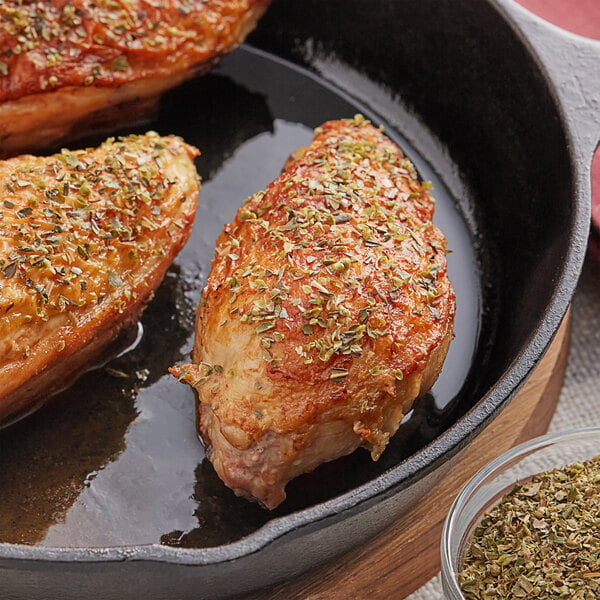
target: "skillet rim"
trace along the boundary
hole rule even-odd
[[[573,209],[570,222],[570,243],[553,293],[544,313],[544,319],[535,326],[535,330],[499,379],[475,405],[439,436],[409,457],[376,478],[332,499],[299,511],[273,519],[246,537],[222,546],[203,548],[181,548],[155,544],[107,547],[56,548],[18,544],[0,543],[0,560],[36,561],[44,564],[61,563],[105,563],[129,561],[156,562],[189,566],[206,566],[230,562],[258,552],[274,542],[303,528],[336,518],[352,510],[357,514],[425,477],[435,469],[444,458],[451,459],[476,436],[512,399],[527,379],[549,346],[560,325],[572,299],[585,256],[591,213],[589,201],[590,185],[585,176],[589,165],[578,164],[576,134],[568,118],[565,105],[545,64],[528,38],[516,15],[511,13],[505,6],[509,0],[486,0],[513,32],[535,63],[550,93],[564,133],[573,185]],[[246,50],[269,58],[301,73],[336,93],[340,91],[336,86],[309,70],[278,56],[244,44]]]

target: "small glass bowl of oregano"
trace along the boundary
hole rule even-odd
[[[600,600],[600,428],[588,428],[543,436],[516,447],[494,460],[475,475],[460,492],[450,510],[443,529],[441,547],[442,581],[447,600],[491,600],[544,599]]]

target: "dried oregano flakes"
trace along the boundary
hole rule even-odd
[[[482,520],[474,532],[459,578],[459,583],[466,598],[485,600],[490,599],[507,600],[523,598],[593,600],[600,598],[600,455],[592,459],[543,473],[515,486]]]

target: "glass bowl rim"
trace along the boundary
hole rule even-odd
[[[559,431],[536,437],[517,445],[501,454],[479,469],[466,483],[456,497],[451,506],[444,522],[440,542],[441,564],[441,574],[444,593],[448,592],[452,594],[448,600],[466,600],[458,583],[457,574],[452,565],[453,554],[451,544],[456,534],[457,528],[457,521],[461,512],[469,503],[472,495],[490,476],[499,474],[505,466],[519,458],[532,453],[538,450],[561,442],[579,439],[583,437],[587,439],[600,438],[600,426],[593,426]]]

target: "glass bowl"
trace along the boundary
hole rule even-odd
[[[465,486],[455,500],[446,518],[442,533],[441,546],[441,572],[443,588],[446,600],[465,600],[458,581],[458,575],[462,569],[463,561],[474,531],[485,513],[498,503],[505,494],[512,490],[515,483],[528,479],[536,474],[592,458],[600,454],[600,427],[594,427],[568,431],[542,436],[524,443],[506,452],[481,469]]]

